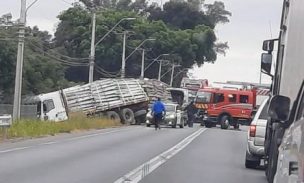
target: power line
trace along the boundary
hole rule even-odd
[[[31,41],[36,43],[36,46],[39,45],[39,47],[45,51],[49,51],[54,53],[49,53],[52,54],[53,54],[54,57],[61,56],[61,57],[65,57],[65,59],[76,60],[78,61],[83,60],[88,61],[89,59],[88,57],[80,58],[70,57],[66,55],[61,54],[57,52],[54,52],[55,51],[50,48],[46,48],[49,50],[44,50],[44,48],[41,48],[40,42],[39,44],[37,41],[36,41],[32,39],[27,38],[27,40]]]
[[[87,66],[90,64],[88,63],[79,63],[66,60],[61,59],[53,56],[53,55],[48,53],[48,52],[45,51],[41,48],[35,45],[31,42],[27,42],[31,45],[37,49],[39,49],[37,50],[43,53],[43,56],[46,56],[50,58],[55,60],[56,61],[61,63],[65,65],[72,66],[80,67],[81,66]]]

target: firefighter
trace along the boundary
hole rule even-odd
[[[191,101],[189,105],[184,109],[187,110],[188,120],[188,125],[191,129],[193,126],[193,125],[195,118],[196,108],[193,101]]]
[[[160,98],[158,98],[158,99],[153,105],[152,109],[152,113],[155,123],[155,130],[160,129],[160,123],[165,115],[166,113],[165,105],[162,103]]]

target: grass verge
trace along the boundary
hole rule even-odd
[[[23,138],[40,137],[48,135],[54,135],[60,133],[70,133],[74,131],[77,131],[93,129],[99,129],[113,127],[122,125],[118,122],[101,118],[88,118],[83,115],[72,115],[69,120],[62,122],[41,121],[37,120],[22,120],[14,122],[12,126],[7,129],[7,139],[18,138]],[[4,130],[0,128],[0,139],[3,140]]]

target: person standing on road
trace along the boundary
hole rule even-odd
[[[193,101],[191,101],[189,105],[184,109],[187,110],[188,120],[188,126],[192,128],[193,126],[193,125],[195,118],[196,108]]]
[[[160,129],[160,122],[162,121],[163,117],[164,116],[166,112],[165,105],[162,103],[160,98],[158,98],[158,100],[153,104],[152,108],[152,112],[155,123],[155,130]]]

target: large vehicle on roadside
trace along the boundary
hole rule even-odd
[[[233,89],[211,88],[206,88],[198,91],[195,101],[196,108],[199,109],[202,114],[202,125],[204,125],[208,128],[215,126],[218,124],[220,125],[222,129],[226,129],[233,125],[237,129],[240,123],[245,124],[249,124],[252,118],[253,111],[256,107],[256,90],[243,90]]]
[[[268,52],[262,54],[262,71],[267,74],[273,77],[272,87],[272,98],[270,103],[269,112],[270,119],[269,119],[266,130],[265,149],[267,167],[266,172],[267,180],[271,183],[304,182],[304,153],[303,149],[304,135],[303,109],[304,99],[303,95],[304,63],[304,49],[303,45],[304,41],[304,23],[303,19],[304,15],[304,0],[284,0],[279,39],[273,40],[266,40],[263,44],[263,50]],[[276,62],[276,69],[274,75],[271,73],[272,61],[272,53],[276,41],[278,41],[278,50]],[[292,108],[290,103],[293,103]]]
[[[35,101],[37,104],[37,115],[40,120],[60,121],[67,120],[72,113],[83,113],[89,116],[107,117],[114,120],[127,124],[132,124],[141,122],[145,122],[145,118],[148,107],[148,97],[138,80],[134,79],[102,79],[88,84],[76,86],[53,92],[39,95],[35,97]]]

